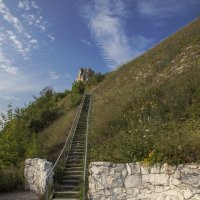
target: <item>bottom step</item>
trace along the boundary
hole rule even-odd
[[[51,200],[78,200],[80,199],[68,198],[54,198]]]

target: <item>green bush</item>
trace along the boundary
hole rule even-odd
[[[20,190],[24,188],[23,183],[23,174],[22,169],[19,169],[11,166],[8,168],[4,169],[0,169],[0,192],[9,192],[15,190]]]

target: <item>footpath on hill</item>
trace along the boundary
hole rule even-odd
[[[39,200],[39,196],[37,194],[27,191],[23,191],[25,192],[20,192],[4,193],[5,194],[0,193],[0,200]]]

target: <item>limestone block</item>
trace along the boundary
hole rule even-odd
[[[150,168],[147,166],[141,165],[141,173],[144,174],[149,174],[150,172]]]
[[[197,169],[198,167],[198,165],[194,163],[189,164],[185,165],[185,167],[188,167],[192,169]]]
[[[200,170],[196,169],[198,170],[196,170],[186,167],[187,168],[183,168],[181,171],[181,180],[182,182],[190,185],[194,187],[200,187],[200,180],[199,176],[200,174]]]
[[[126,167],[129,175],[132,174],[137,174],[141,173],[141,171],[140,164],[138,163],[130,163],[126,164]]]
[[[162,193],[162,196],[166,198],[164,199],[175,200],[184,200],[184,196],[183,195],[179,189],[174,189],[176,190],[169,190]]]
[[[142,180],[140,175],[130,175],[126,177],[124,184],[126,188],[131,188],[138,187],[141,183]]]
[[[44,194],[45,190],[48,173],[50,172],[53,165],[52,163],[47,161],[44,159],[35,158],[33,159],[26,159],[25,162],[24,174],[25,180],[25,189],[30,190],[37,193],[38,194]],[[52,184],[53,182],[53,174],[54,176],[53,172],[51,176],[49,179],[49,183]]]
[[[169,175],[165,174],[150,174],[146,175],[142,175],[142,181],[145,182],[150,183],[154,185],[168,185],[169,183]]]
[[[167,164],[168,163],[164,163],[161,167],[161,171],[159,172],[164,173],[165,173],[170,175],[174,173],[176,169],[176,166],[172,166]]]
[[[170,183],[173,185],[177,186],[181,184],[181,181],[179,179],[175,178],[172,176],[170,178]]]
[[[170,187],[168,186],[156,186],[154,191],[156,192],[154,193],[162,193],[162,192],[170,190]]]
[[[172,176],[175,178],[180,179],[181,177],[181,172],[177,169]]]
[[[184,190],[183,193],[184,198],[187,199],[191,198],[193,195],[192,191],[188,188]]]
[[[116,195],[120,195],[124,192],[123,191],[122,187],[118,187],[120,188],[115,188],[113,189],[113,193],[118,194]]]
[[[135,188],[128,188],[127,190],[127,194],[133,196],[131,197],[135,197],[140,193],[139,189]],[[130,197],[129,196],[129,198],[130,198]]]
[[[155,165],[150,168],[150,173],[155,174],[159,174],[160,172],[160,167],[161,169],[160,165]]]
[[[126,168],[124,168],[121,173],[124,180],[125,176],[126,178],[127,173],[128,173]]]
[[[91,173],[89,179],[89,193],[91,197],[91,200],[95,199],[118,200],[185,200],[195,200],[200,199],[200,170],[199,166],[195,164],[172,166],[165,164],[161,166],[156,166],[150,167],[144,166],[139,163],[116,164],[108,163],[100,165],[89,165],[93,167],[98,167],[94,171],[100,171],[95,175],[90,168]]]
[[[200,194],[197,194],[193,196],[190,200],[199,200],[200,198]]]
[[[91,169],[90,173],[96,174],[95,175],[99,173],[99,168],[98,167],[94,165]]]
[[[125,164],[117,164],[115,168],[116,172],[120,172],[125,168]]]

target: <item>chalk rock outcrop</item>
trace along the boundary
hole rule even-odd
[[[38,194],[44,194],[46,185],[47,176],[50,171],[52,168],[53,164],[44,159],[35,158],[33,159],[26,159],[25,162],[24,177],[25,175],[25,189],[30,190]],[[51,184],[53,181],[53,172],[49,180]]]
[[[172,166],[166,164],[149,167],[138,163],[116,164],[108,162],[95,162],[90,164],[89,169],[90,174],[89,179],[89,190],[88,195],[90,200],[200,200],[200,165],[195,164]]]
[[[88,68],[80,68],[79,73],[78,71],[78,75],[76,81],[88,81],[95,73],[92,69]]]

